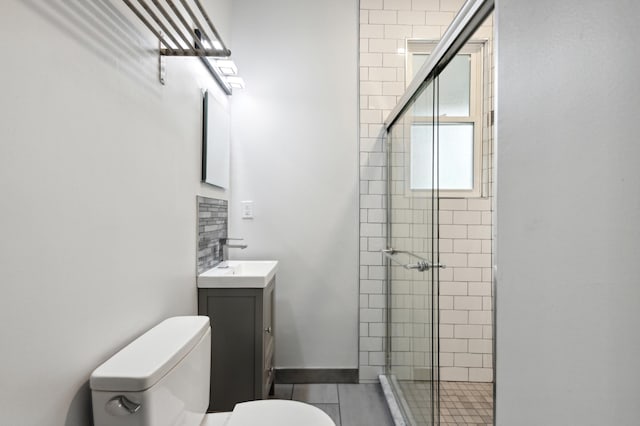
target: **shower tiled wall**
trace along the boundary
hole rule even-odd
[[[227,237],[228,221],[228,202],[223,200],[197,196],[198,229],[197,266],[197,273],[199,274],[215,266],[223,259],[220,258],[219,239]]]
[[[360,0],[360,347],[359,360],[361,381],[374,381],[385,369],[385,271],[380,249],[384,247],[386,234],[386,156],[383,145],[384,120],[405,90],[405,57],[397,51],[405,48],[407,39],[438,40],[464,2],[460,0]],[[487,116],[493,105],[492,96],[486,96],[484,105],[483,170],[483,198],[461,198],[443,199],[440,203],[440,240],[441,261],[449,266],[440,276],[440,379],[453,381],[492,381],[492,296],[491,292],[492,222],[492,139]],[[488,20],[473,38],[488,41],[484,73],[492,74],[492,21]],[[395,353],[396,359],[407,358],[407,364],[419,365],[426,356],[416,351],[414,355]],[[494,90],[488,78],[484,93],[491,94]]]

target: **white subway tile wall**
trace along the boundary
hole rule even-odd
[[[384,294],[385,269],[380,249],[384,247],[386,235],[386,154],[383,147],[384,121],[407,87],[404,50],[408,39],[436,40],[440,38],[462,5],[464,0],[360,0],[360,326],[360,378],[361,382],[374,381],[384,372],[386,300]],[[492,224],[493,145],[490,118],[494,103],[492,78],[485,78],[484,90],[482,198],[441,199],[439,212],[441,261],[449,267],[440,273],[440,379],[448,381],[469,381],[488,382],[492,380]],[[430,328],[413,320],[428,319],[428,287],[415,285],[411,279],[417,273],[392,266],[392,305],[394,321],[392,328],[392,360],[399,378],[412,378],[420,366],[429,366],[428,343]],[[394,230],[392,244],[398,248],[426,254],[431,217],[425,211],[428,207],[427,200],[408,200],[405,196],[405,152],[392,152],[390,167]],[[490,18],[471,39],[486,40],[484,75],[493,76],[492,18]]]

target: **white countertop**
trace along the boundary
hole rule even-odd
[[[197,277],[197,288],[265,288],[275,275],[278,265],[278,261],[255,261],[241,260],[233,261],[229,260],[221,263],[215,267],[204,272]]]

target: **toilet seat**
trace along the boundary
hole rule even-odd
[[[232,412],[222,412],[220,413],[212,413],[206,414],[200,426],[226,426],[228,420],[231,416]]]
[[[202,422],[202,426],[298,426],[302,425],[307,426],[335,426],[335,424],[327,414],[318,408],[311,405],[296,401],[284,400],[260,400],[236,404],[232,413],[217,413],[207,414]]]

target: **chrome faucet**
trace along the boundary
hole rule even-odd
[[[219,241],[219,250],[220,250],[219,254],[222,261],[228,260],[228,248],[235,248],[244,249],[249,246],[246,244],[229,244],[228,241],[243,241],[243,238],[220,238]]]

